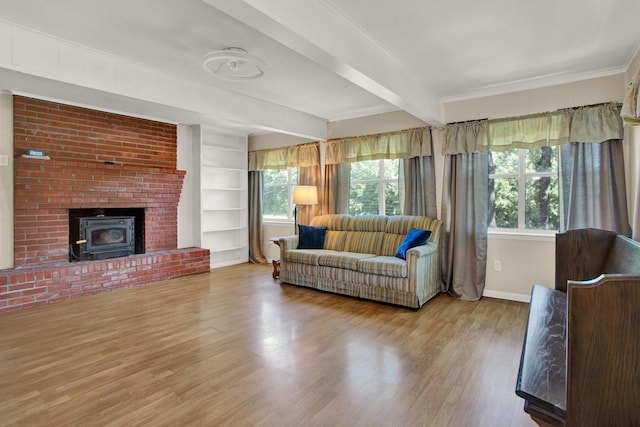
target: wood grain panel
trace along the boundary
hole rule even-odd
[[[567,346],[568,359],[567,384],[567,425],[584,427],[595,426],[640,426],[640,320],[640,310],[638,306],[640,299],[640,276],[620,276],[612,275],[591,281],[588,285],[569,282],[568,303],[569,332]]]

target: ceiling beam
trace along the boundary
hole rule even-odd
[[[440,96],[412,71],[402,64],[383,46],[361,28],[329,0],[309,0],[302,2],[295,0],[202,0],[210,5],[264,34],[312,61],[399,108],[432,125],[440,125],[443,121],[443,109]]]

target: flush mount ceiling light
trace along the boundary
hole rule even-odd
[[[204,69],[216,77],[225,80],[238,81],[256,79],[264,74],[265,63],[260,59],[247,53],[244,49],[232,47],[221,50],[208,53],[203,59],[203,65]]]

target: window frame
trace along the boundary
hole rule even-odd
[[[274,217],[265,215],[264,210],[262,214],[263,223],[276,224],[294,224],[295,221],[294,216],[293,193],[294,187],[298,185],[298,180],[297,175],[299,175],[299,171],[297,167],[288,167],[284,169],[287,171],[287,184],[268,184],[263,181],[263,198],[264,196],[264,189],[268,187],[287,187],[288,202],[287,213],[287,218]],[[293,176],[296,170],[296,175],[295,182]],[[270,169],[274,171],[279,169]]]
[[[526,184],[528,178],[541,178],[545,177],[558,178],[558,186],[560,187],[559,175],[560,152],[559,147],[555,146],[550,148],[557,149],[558,163],[557,167],[554,171],[544,172],[531,172],[527,171],[526,162],[527,152],[531,150],[526,148],[516,148],[518,155],[518,172],[498,173],[489,174],[489,180],[494,179],[516,179],[518,184],[518,207],[517,211],[518,215],[518,228],[504,228],[488,226],[488,233],[496,235],[519,235],[542,236],[554,236],[559,230],[530,229],[526,228]],[[559,228],[562,229],[563,222],[563,210],[561,200],[561,188],[558,189]],[[537,147],[532,149],[538,149],[543,147]]]
[[[373,215],[386,215],[386,198],[385,191],[387,183],[395,183],[399,184],[399,163],[400,159],[376,159],[374,160],[363,160],[369,162],[378,162],[378,179],[354,180],[352,174],[350,174],[349,193],[350,195],[352,185],[357,184],[372,184],[370,183],[378,184],[378,213]],[[385,178],[385,161],[389,161],[389,160],[398,162],[398,175],[393,178]],[[352,165],[360,162],[353,162]],[[349,201],[350,203],[350,196]]]

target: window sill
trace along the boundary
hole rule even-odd
[[[510,240],[531,241],[554,242],[557,233],[556,231],[544,232],[539,232],[516,230],[502,230],[488,229],[488,238],[496,240]]]
[[[263,222],[265,225],[274,226],[293,227],[294,225],[294,221],[282,220],[264,220]]]

